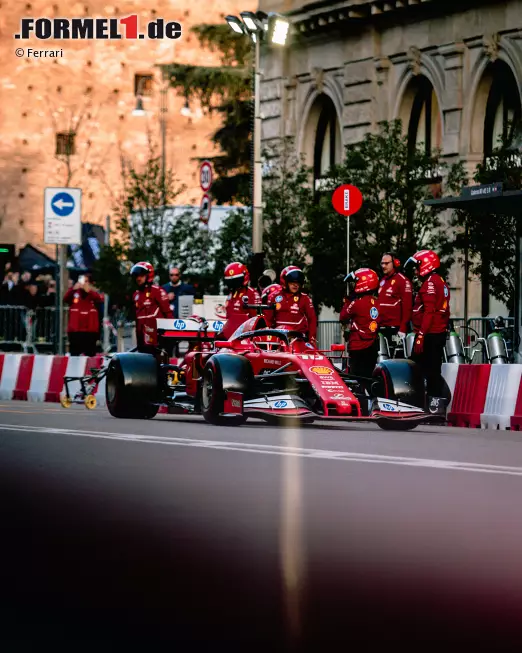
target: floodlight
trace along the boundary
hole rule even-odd
[[[247,11],[245,12],[241,12],[240,15],[248,31],[254,33],[263,29],[262,25],[258,19],[255,13]]]
[[[277,14],[270,14],[268,22],[268,38],[270,43],[283,46],[287,44],[286,43],[290,26],[290,22],[282,16]]]
[[[225,19],[227,23],[228,23],[232,30],[239,34],[244,34],[245,30],[244,29],[243,24],[240,19],[235,16],[231,15],[227,15]]]

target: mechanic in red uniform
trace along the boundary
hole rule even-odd
[[[275,310],[266,312],[267,321],[271,326],[304,333],[313,346],[317,346],[317,316],[310,296],[302,292],[305,280],[303,271],[299,268],[291,265],[284,268],[281,273],[280,278],[281,290],[275,290],[269,294],[267,304],[275,304]]]
[[[226,315],[226,322],[220,336],[225,340],[231,337],[240,325],[251,317],[255,317],[257,313],[255,309],[251,309],[245,308],[245,303],[252,305],[261,303],[261,299],[257,290],[249,286],[250,277],[248,269],[243,263],[237,262],[232,262],[225,268],[224,277],[224,282],[229,290],[229,294],[225,303]],[[246,297],[247,301],[243,301]]]
[[[345,298],[339,319],[341,323],[350,323],[350,328],[348,344],[348,348],[350,363],[349,372],[355,376],[371,378],[377,362],[378,352],[378,331],[380,314],[379,309],[379,301],[377,295],[379,280],[377,273],[369,268],[360,268],[346,276],[344,281],[354,285],[353,292],[355,298],[351,300]]]
[[[154,267],[148,262],[139,262],[132,267],[130,274],[134,279],[138,289],[133,294],[136,322],[137,350],[141,352],[148,353],[155,353],[158,343],[156,319],[161,318],[174,318],[167,294],[163,288],[153,284],[154,274]]]
[[[420,365],[426,380],[428,400],[430,408],[441,403],[436,400],[443,398],[443,380],[441,375],[443,356],[450,316],[450,292],[446,283],[437,272],[440,266],[440,260],[437,254],[431,250],[421,250],[406,262],[405,269],[413,266],[421,280],[422,284],[415,298],[412,316],[415,338],[414,346],[411,358]],[[432,407],[431,399],[435,400]]]
[[[402,339],[406,337],[412,313],[413,296],[412,283],[400,271],[400,261],[393,253],[385,252],[381,259],[381,267],[384,277],[380,282],[379,287],[379,330],[390,342],[392,337],[397,335]]]
[[[71,356],[77,356],[81,355],[96,356],[96,344],[100,334],[100,315],[98,306],[103,304],[104,297],[93,289],[92,282],[90,275],[82,275],[76,284],[65,293],[63,301],[69,305],[68,336]]]

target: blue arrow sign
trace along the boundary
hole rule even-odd
[[[55,214],[61,217],[65,217],[71,214],[75,207],[75,202],[73,197],[68,193],[64,192],[60,192],[53,196],[51,200],[51,208]]]

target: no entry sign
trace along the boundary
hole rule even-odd
[[[359,189],[353,185],[345,184],[338,187],[334,192],[332,196],[332,205],[337,212],[345,216],[349,216],[359,211],[363,202],[363,198]]]

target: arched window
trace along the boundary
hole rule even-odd
[[[314,152],[314,178],[318,179],[324,176],[330,168],[339,162],[339,158],[336,156],[340,138],[340,130],[335,107],[331,99],[325,96],[325,100],[319,117],[316,132]]]
[[[303,151],[305,155],[307,165],[313,168],[314,178],[314,188],[320,191],[320,180],[325,179],[328,171],[333,165],[341,163],[343,150],[341,128],[336,108],[331,98],[325,94],[321,94],[316,99],[310,111],[306,125],[303,142]]]
[[[509,144],[513,137],[513,132],[521,119],[521,102],[516,80],[509,66],[504,61],[497,61],[489,65],[485,75],[491,79],[491,83],[486,104],[484,126],[484,156],[491,156],[492,152],[504,144]]]
[[[440,110],[437,96],[431,83],[425,76],[420,75],[412,81],[405,97],[406,112],[409,108],[408,131],[408,144],[410,152],[414,151],[416,147],[422,147],[428,155],[433,150],[442,147],[442,126]]]

